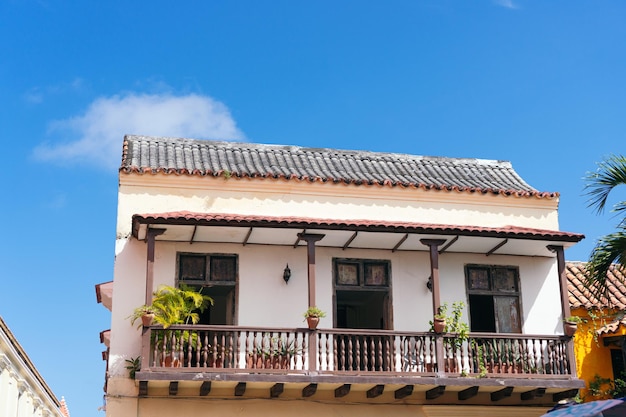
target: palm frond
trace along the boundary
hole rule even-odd
[[[594,207],[597,213],[603,213],[610,192],[618,185],[626,185],[626,157],[619,155],[613,155],[598,163],[598,169],[594,172],[588,173],[585,178],[587,183],[585,187],[586,193],[589,197],[588,202],[588,207]],[[619,211],[624,209],[623,203]]]
[[[607,235],[599,239],[590,256],[587,266],[587,278],[585,284],[594,294],[598,298],[604,297],[608,298],[607,274],[613,263],[618,264],[622,266],[626,266],[626,227],[620,226],[617,232]]]

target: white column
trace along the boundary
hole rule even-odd
[[[19,393],[17,383],[17,375],[12,369],[11,364],[6,355],[0,355],[0,416],[13,417],[17,417],[17,406]]]
[[[18,383],[19,396],[18,403],[18,410],[17,417],[32,417],[34,412],[33,405],[33,398],[31,388],[29,384],[24,380],[20,380]]]

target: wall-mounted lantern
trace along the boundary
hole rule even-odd
[[[291,271],[288,265],[289,264],[287,264],[283,272],[283,278],[286,284],[289,280],[291,276]]]

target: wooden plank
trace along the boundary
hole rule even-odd
[[[367,398],[374,398],[379,396],[383,393],[384,389],[384,385],[382,384],[378,384],[380,385],[376,385],[368,390],[366,394]]]
[[[394,398],[397,399],[402,399],[412,394],[414,389],[414,385],[407,385],[403,387],[398,389],[394,392]]]
[[[572,390],[568,390],[553,394],[553,402],[558,402],[562,400],[575,397],[578,393],[579,389],[570,389]]]
[[[174,396],[177,395],[178,391],[178,381],[171,381],[169,385],[169,394],[170,396]]]
[[[500,390],[491,393],[491,401],[498,401],[506,397],[510,397],[512,394],[514,387],[507,387]]]
[[[282,383],[275,383],[270,389],[270,397],[272,398],[276,398],[283,392],[284,388],[284,384]]]
[[[246,390],[246,384],[245,382],[241,382],[236,385],[234,393],[235,396],[243,396]]]
[[[305,397],[310,397],[316,393],[317,388],[317,384],[316,383],[312,383],[303,388],[302,392],[302,396]]]
[[[335,389],[335,396],[336,398],[340,398],[345,396],[349,393],[351,388],[351,384],[345,384]]]
[[[140,381],[139,384],[139,390],[138,395],[142,397],[147,396],[148,388],[148,381]]]
[[[521,395],[521,400],[525,401],[533,399],[538,397],[542,397],[545,394],[546,388],[537,388],[532,390],[524,392]]]
[[[435,399],[444,394],[446,386],[441,385],[431,389],[425,392],[426,399],[430,400]]]
[[[477,395],[479,390],[479,386],[473,386],[458,392],[458,398],[461,402],[462,401],[469,399]]]
[[[211,389],[211,381],[204,381],[201,386],[200,389],[200,396],[206,396],[210,393]]]

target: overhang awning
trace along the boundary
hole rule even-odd
[[[113,281],[97,284],[95,286],[97,301],[98,303],[102,303],[110,312],[112,309],[113,283]]]
[[[139,240],[145,240],[148,229],[160,229],[165,231],[155,238],[160,241],[200,242],[296,246],[307,244],[299,239],[298,234],[306,232],[324,234],[324,238],[315,244],[319,247],[330,247],[364,249],[379,249],[395,251],[427,251],[428,247],[421,243],[421,239],[444,239],[445,243],[439,247],[440,253],[447,252],[554,257],[553,253],[547,247],[551,245],[569,247],[583,239],[585,235],[558,231],[526,228],[513,226],[491,227],[431,224],[396,221],[323,219],[300,217],[283,217],[214,213],[197,213],[181,211],[153,214],[134,214],[132,221],[132,235]]]

